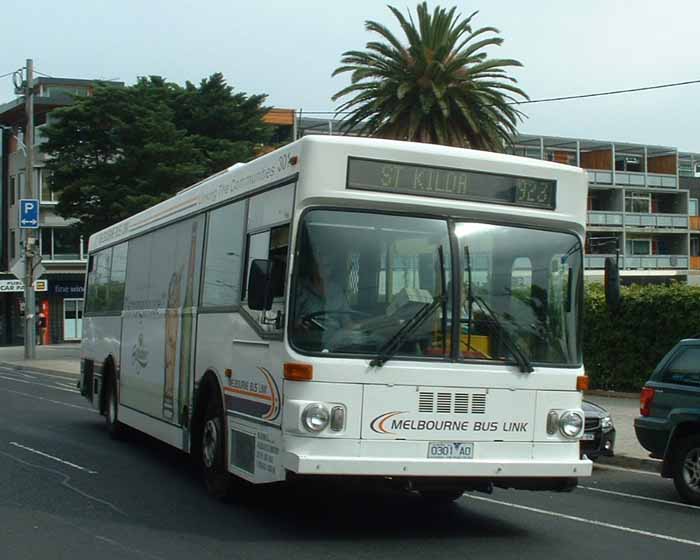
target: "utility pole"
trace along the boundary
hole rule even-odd
[[[25,359],[36,359],[35,296],[33,284],[33,264],[36,246],[35,229],[23,229],[25,266],[24,283],[25,319],[24,354]],[[26,150],[25,182],[26,186],[25,198],[30,199],[34,198],[33,193],[34,120],[34,110],[33,59],[26,59],[25,110],[27,118],[24,139]]]

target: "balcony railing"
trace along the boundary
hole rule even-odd
[[[614,184],[620,186],[650,187],[659,188],[678,189],[678,184],[677,177],[672,175],[649,173],[646,176],[646,184],[645,182],[645,173],[616,171]],[[596,184],[613,185],[613,175],[612,171],[602,170],[587,170],[590,183]]]
[[[638,227],[667,228],[680,229],[688,229],[689,225],[688,215],[658,214],[630,213],[624,214],[624,222],[625,226]]]
[[[588,211],[588,224],[592,226],[604,226],[621,227],[625,226],[641,228],[674,229],[688,229],[689,225],[689,220],[687,215],[677,214],[656,214],[634,213],[611,212],[601,211]],[[700,230],[700,220],[698,224]]]
[[[622,227],[624,223],[623,215],[622,212],[592,211],[588,211],[588,224],[594,226],[609,226]]]
[[[700,270],[700,256],[691,256],[690,259],[690,269],[693,270]]]
[[[690,229],[694,231],[700,231],[700,216],[691,216],[689,217],[690,223]]]
[[[622,256],[621,254],[619,262],[620,268],[628,270],[633,269],[680,269],[687,270],[689,267],[689,257],[686,255],[674,255]],[[585,268],[590,269],[604,269],[605,265],[605,257],[615,257],[611,255],[589,255],[585,256],[584,263]]]

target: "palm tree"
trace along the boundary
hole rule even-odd
[[[388,6],[398,20],[409,44],[405,46],[385,26],[373,21],[366,21],[365,26],[368,31],[378,34],[385,40],[368,42],[365,51],[348,51],[343,53],[342,64],[332,75],[351,72],[351,84],[335,94],[333,100],[352,95],[338,107],[338,113],[347,113],[341,126],[343,130],[378,137],[432,143],[503,152],[523,115],[512,103],[529,97],[515,85],[516,79],[506,74],[505,68],[522,66],[520,62],[510,59],[489,59],[484,49],[503,44],[496,28],[488,27],[472,30],[471,22],[478,11],[463,19],[454,6],[450,11],[437,6],[431,15],[424,1],[417,6],[418,25],[416,26],[410,13],[407,20],[395,7]]]

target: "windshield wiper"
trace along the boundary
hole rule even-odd
[[[534,369],[521,348],[513,338],[496,314],[481,297],[472,294],[471,299],[488,312],[493,323],[498,327],[499,331],[503,336],[504,341],[506,345],[511,352],[522,373],[532,373]]]
[[[443,247],[439,246],[438,251],[440,263],[442,293],[434,298],[431,303],[426,303],[411,317],[404,323],[401,327],[384,345],[380,350],[378,356],[370,361],[370,367],[382,367],[388,360],[392,358],[401,347],[404,342],[437,310],[437,308],[447,302],[447,298],[445,286],[444,263],[444,256]],[[443,340],[446,334],[443,331]]]

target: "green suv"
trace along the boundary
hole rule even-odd
[[[635,419],[635,432],[640,443],[654,458],[663,459],[662,476],[673,479],[679,493],[685,501],[700,506],[700,339],[686,339],[679,342],[660,362],[643,388],[640,399],[640,417]]]

